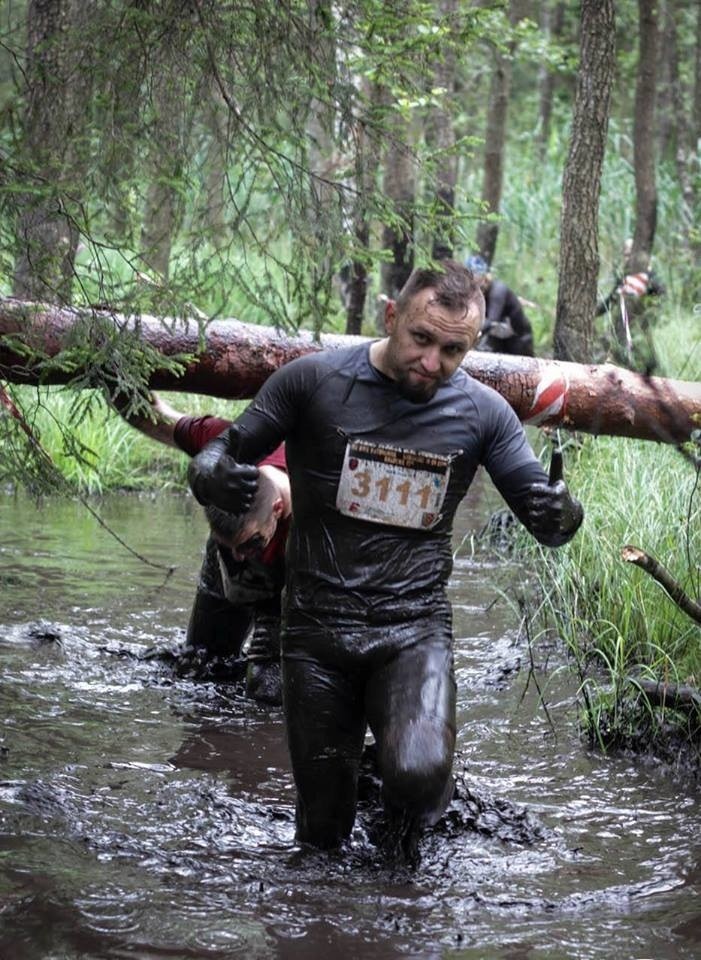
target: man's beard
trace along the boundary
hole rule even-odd
[[[402,396],[410,402],[416,404],[421,404],[429,402],[435,395],[439,387],[443,381],[437,379],[424,382],[411,382],[409,379],[409,372],[403,374],[395,381],[399,392]]]

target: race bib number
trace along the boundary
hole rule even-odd
[[[432,529],[439,521],[450,478],[450,456],[412,450],[360,441],[351,441],[347,443],[336,501],[337,509],[344,515],[374,522],[418,529]]]

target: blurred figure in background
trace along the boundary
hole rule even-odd
[[[612,288],[606,297],[601,298],[596,313],[597,317],[607,315],[610,320],[610,334],[605,338],[611,358],[617,362],[636,369],[652,370],[658,365],[650,335],[660,298],[665,292],[665,288],[652,269],[650,258],[646,269],[633,272],[631,268],[631,258],[633,247],[633,240],[628,237],[623,246],[623,269],[615,276]]]
[[[485,300],[486,312],[479,339],[475,349],[488,352],[493,352],[524,356],[534,357],[533,337],[531,325],[516,294],[502,282],[493,278],[489,265],[480,254],[472,254],[465,260],[465,264],[475,277],[481,288]]]

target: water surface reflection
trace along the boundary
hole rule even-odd
[[[174,680],[162,666],[133,657],[153,643],[175,643],[183,636],[205,528],[191,500],[178,497],[109,497],[99,509],[119,535],[154,564],[178,566],[173,573],[140,562],[112,540],[78,502],[56,500],[39,507],[22,497],[0,497],[0,852],[0,955],[14,958],[312,958],[563,958],[690,958],[699,956],[698,800],[692,784],[626,760],[589,754],[577,738],[572,685],[564,672],[541,675],[556,733],[540,707],[513,611],[495,595],[493,562],[458,560],[453,581],[460,722],[458,769],[461,793],[440,825],[423,843],[421,865],[415,873],[386,866],[370,841],[371,815],[363,808],[348,852],[330,855],[302,852],[294,845],[293,793],[280,713],[247,702],[231,687]],[[460,533],[481,525],[479,489],[460,514]],[[541,649],[538,656],[556,666],[558,653]]]

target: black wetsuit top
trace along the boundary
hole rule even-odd
[[[293,503],[293,520],[287,551],[287,607],[314,610],[316,614],[357,611],[361,620],[365,610],[382,608],[386,603],[411,615],[416,612],[417,595],[427,598],[444,589],[452,568],[451,533],[454,514],[481,463],[515,514],[525,520],[524,499],[531,483],[548,481],[546,474],[529,445],[515,413],[498,393],[458,369],[427,403],[412,403],[399,394],[396,384],[371,366],[367,344],[304,356],[276,371],[231,429],[230,450],[239,462],[255,463],[285,439]],[[335,503],[347,443],[353,438],[407,449],[451,456],[451,471],[440,519],[432,529],[414,529],[342,515]]]

